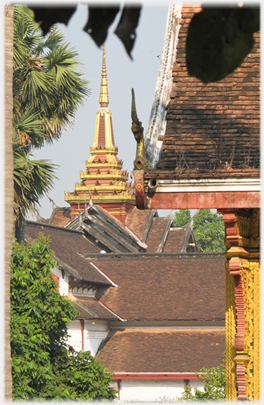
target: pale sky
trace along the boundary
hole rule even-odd
[[[109,107],[112,112],[113,127],[115,142],[119,149],[118,157],[123,160],[123,170],[133,171],[133,162],[135,158],[136,142],[131,131],[131,88],[134,88],[135,93],[137,113],[146,133],[156,86],[165,33],[169,4],[166,0],[161,2],[144,2],[136,32],[137,36],[134,48],[132,52],[133,62],[128,56],[123,45],[117,36],[113,33],[119,20],[119,13],[112,25],[106,41],[106,62],[109,97]],[[46,146],[38,150],[34,150],[34,159],[49,159],[54,163],[60,165],[56,174],[59,179],[55,183],[55,187],[49,194],[50,198],[54,201],[57,206],[70,206],[64,200],[64,191],[74,192],[74,182],[80,182],[79,172],[85,169],[85,162],[90,156],[89,149],[93,143],[96,113],[99,106],[99,97],[101,77],[102,57],[102,50],[98,48],[88,34],[82,30],[86,23],[88,14],[86,5],[80,5],[67,26],[62,24],[58,25],[65,37],[65,41],[78,50],[79,58],[83,64],[82,69],[84,78],[90,81],[90,86],[91,93],[76,114],[74,126],[63,133],[60,139],[50,146]],[[39,213],[44,218],[49,217],[52,211],[52,206],[48,198],[42,198]],[[165,216],[170,211],[164,210]]]

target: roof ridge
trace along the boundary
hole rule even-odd
[[[157,253],[162,253],[165,247],[167,240],[170,228],[173,221],[173,219],[175,215],[175,211],[173,209],[170,214],[165,219],[167,218],[167,222],[164,229],[161,239],[160,243],[157,249]]]
[[[75,230],[67,228],[63,226],[63,227],[53,225],[44,223],[40,223],[35,221],[25,220],[25,224],[26,223],[29,225],[34,225],[41,226],[57,229],[62,231],[78,233],[78,234],[82,234],[82,232],[78,230]]]
[[[155,252],[146,252],[142,253],[107,253],[103,255],[99,253],[82,253],[81,255],[87,260],[102,259],[99,261],[105,261],[113,259],[119,259],[122,257],[131,259],[137,259],[142,260],[143,258],[150,259],[152,258],[157,259],[159,258],[164,259],[164,257],[179,259],[195,257],[196,258],[203,258],[210,257],[208,258],[217,257],[224,257],[224,252],[197,252],[175,253],[167,253],[163,252],[159,253]]]

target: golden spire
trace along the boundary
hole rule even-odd
[[[101,84],[100,97],[99,102],[102,107],[108,106],[109,102],[108,96],[108,92],[107,75],[106,71],[105,52],[105,42],[103,45],[103,55],[102,68],[102,72],[101,77],[102,75]]]

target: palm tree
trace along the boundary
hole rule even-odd
[[[5,401],[12,401],[12,385],[11,362],[10,333],[10,273],[11,259],[12,243],[13,191],[12,183],[13,169],[12,138],[12,111],[13,107],[12,86],[12,72],[13,46],[13,7],[7,4],[5,7],[5,145],[4,149],[5,153],[5,191],[4,195],[5,207],[5,216],[4,243],[5,265],[5,277],[4,281],[5,285],[5,306],[4,310],[5,318],[5,347],[4,351],[5,361]]]
[[[52,188],[53,184],[55,166],[46,161],[31,161],[30,152],[33,147],[41,147],[46,142],[50,142],[60,137],[63,130],[72,123],[75,112],[89,92],[87,87],[88,82],[81,78],[81,74],[78,70],[80,64],[76,58],[77,53],[74,49],[70,49],[68,44],[64,43],[62,34],[55,28],[44,38],[38,24],[34,20],[33,12],[29,8],[20,5],[14,7],[14,44],[13,67],[13,142],[14,164],[14,205],[15,235],[20,242],[23,238],[23,218],[28,211],[34,212],[40,198]]]
[[[49,142],[58,138],[66,127],[71,124],[77,109],[89,92],[87,87],[88,82],[82,79],[79,70],[80,62],[76,59],[77,53],[74,49],[70,49],[68,44],[63,42],[63,36],[55,27],[44,39],[38,25],[34,20],[33,12],[25,6],[14,6],[14,54],[13,58],[14,68],[13,74],[14,118],[14,125],[18,138],[21,143],[37,147],[41,147],[45,141]]]
[[[23,240],[24,233],[23,220],[27,212],[35,212],[40,198],[50,190],[53,186],[54,174],[55,165],[46,160],[30,160],[31,155],[28,151],[28,147],[24,145],[20,145],[16,140],[13,140],[13,157],[14,167],[13,171],[14,181],[14,217],[16,226],[15,227],[15,237],[19,243]]]

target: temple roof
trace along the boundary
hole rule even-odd
[[[120,318],[107,308],[99,301],[93,298],[85,297],[74,297],[73,301],[75,305],[75,308],[79,310],[80,314],[78,315],[78,319],[95,320],[93,319],[107,320],[111,320],[115,321],[120,319]]]
[[[55,257],[56,260],[61,267],[79,281],[83,280],[92,283],[96,283],[104,285],[111,285],[111,283],[90,264],[78,252],[82,250],[88,251],[92,253],[100,253],[100,249],[88,241],[81,232],[43,224],[39,224],[30,221],[26,221],[25,226],[25,236],[26,240],[36,239],[39,235],[39,233],[42,233],[49,238],[51,251],[54,251]]]
[[[220,210],[234,208],[259,208],[261,188],[260,179],[260,31],[253,34],[253,47],[239,67],[223,79],[205,84],[195,77],[189,75],[186,64],[186,44],[189,25],[195,13],[203,12],[200,4],[185,4],[177,10],[174,5],[170,5],[162,57],[150,122],[147,131],[145,142],[146,153],[149,159],[148,170],[134,170],[132,174],[135,182],[135,190],[136,206],[141,209],[190,209],[215,208]],[[159,113],[160,121],[154,118]],[[177,52],[171,52],[174,46]],[[170,97],[166,96],[170,88]]]
[[[64,228],[83,231],[85,237],[101,249],[105,249],[107,253],[114,252],[114,253],[123,252],[132,252],[137,253],[141,251],[146,251],[147,245],[143,243],[128,228],[124,226],[104,209],[97,205],[89,204],[84,211],[79,214],[68,223]]]
[[[194,320],[207,321],[223,321],[225,317],[225,258],[220,254],[211,254],[205,255],[197,253],[179,254],[156,254],[124,255],[119,255],[115,258],[107,257],[91,257],[87,260],[92,262],[109,278],[116,284],[119,288],[110,288],[99,300],[123,319],[142,321],[167,320],[173,321],[178,320],[190,321]]]
[[[112,330],[105,340],[98,357],[110,372],[119,373],[125,372],[135,373],[139,372],[144,373],[162,373],[171,372],[178,373],[199,372],[202,367],[209,368],[219,366],[224,359],[225,345],[225,332],[224,328],[220,329],[201,328],[195,329],[175,329],[166,327],[161,329],[147,328],[128,328],[124,330]]]
[[[171,72],[173,80],[169,103],[167,107],[166,128],[159,161],[155,169],[145,173],[144,178],[147,180],[153,177],[164,179],[230,178],[259,178],[260,158],[260,32],[254,34],[254,46],[241,65],[225,78],[217,82],[204,84],[198,79],[189,75],[187,71],[185,46],[190,21],[195,12],[201,11],[200,6],[187,4],[182,7],[180,20],[177,28],[179,28],[176,59]]]

